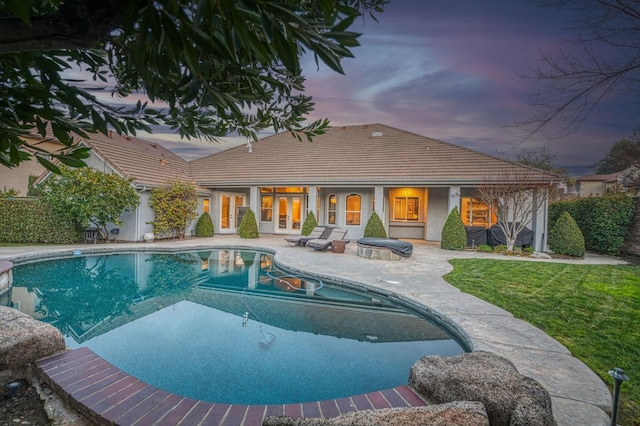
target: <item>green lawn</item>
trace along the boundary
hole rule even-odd
[[[640,425],[640,266],[582,265],[544,262],[529,262],[514,260],[456,259],[450,261],[455,270],[444,277],[447,282],[466,292],[507,310],[517,317],[531,323],[559,341],[600,376],[612,390],[613,380],[607,373],[615,367],[623,368],[630,380],[622,385],[621,400],[618,420],[621,425]]]

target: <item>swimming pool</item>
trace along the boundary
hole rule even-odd
[[[20,310],[60,328],[70,348],[86,346],[120,369],[150,384],[173,393],[208,401],[233,404],[281,404],[338,398],[406,384],[410,367],[421,356],[436,354],[448,356],[464,352],[463,348],[453,336],[433,321],[383,297],[359,292],[309,276],[300,276],[275,268],[271,253],[229,249],[217,249],[209,251],[170,253],[128,253],[93,256],[82,256],[18,265],[14,269],[13,304]]]

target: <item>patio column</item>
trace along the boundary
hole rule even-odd
[[[316,216],[317,216],[317,208],[318,190],[317,186],[309,186],[308,189],[308,202],[306,215],[309,212],[313,212],[315,217]],[[319,221],[319,219],[320,218],[316,217],[316,221]]]
[[[257,218],[260,218],[260,204],[259,189],[257,186],[253,186],[249,188],[249,206],[252,211],[253,211]]]
[[[449,199],[448,212],[452,211],[454,207],[457,207],[459,212],[460,212],[460,187],[458,186],[451,186],[449,189]]]
[[[384,221],[384,188],[381,186],[375,186],[374,191],[375,202],[374,203],[374,210],[377,215]]]

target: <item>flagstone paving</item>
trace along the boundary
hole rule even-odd
[[[357,257],[355,243],[347,244],[345,253],[319,252],[300,247],[291,247],[284,240],[284,236],[263,236],[255,240],[247,240],[232,236],[219,236],[210,238],[149,243],[83,244],[64,246],[0,247],[0,260],[22,261],[73,252],[79,250],[85,253],[119,250],[166,250],[229,246],[265,249],[275,252],[275,262],[287,268],[316,274],[338,280],[350,285],[358,286],[388,297],[397,298],[429,311],[464,338],[471,350],[483,350],[495,353],[511,360],[521,373],[537,380],[548,390],[552,397],[554,415],[559,425],[608,425],[611,396],[605,383],[584,364],[576,358],[561,344],[533,326],[512,316],[509,312],[462,292],[447,283],[441,277],[453,269],[447,260],[455,258],[489,257],[499,259],[507,259],[499,255],[441,250],[437,244],[414,240],[413,257],[399,261],[372,260]],[[546,261],[585,264],[619,264],[625,262],[619,259],[588,254],[583,260],[566,260],[519,258],[523,261]],[[165,399],[181,409],[186,409],[188,404],[163,395]],[[254,410],[235,410],[252,419],[258,416]],[[226,416],[236,412],[227,407]]]

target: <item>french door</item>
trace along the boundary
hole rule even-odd
[[[219,229],[221,234],[230,234],[235,233],[240,224],[238,215],[238,208],[244,206],[245,202],[245,194],[227,193],[222,193],[220,201]]]
[[[277,216],[278,220],[276,224],[276,233],[299,233],[301,229],[302,210],[303,198],[300,196],[296,196],[286,195],[288,196],[279,195],[277,198]]]

